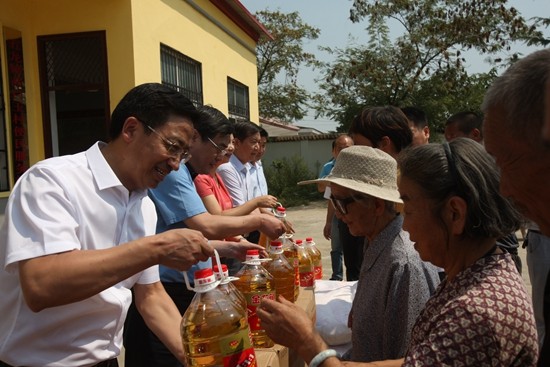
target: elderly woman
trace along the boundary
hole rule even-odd
[[[363,260],[350,316],[350,325],[352,329],[352,348],[349,358],[354,361],[368,362],[383,359],[404,357],[407,347],[411,331],[417,317],[439,282],[439,276],[434,266],[421,260],[407,232],[402,229],[403,217],[396,212],[395,203],[401,202],[397,188],[397,165],[395,159],[383,151],[365,146],[352,146],[341,151],[330,174],[324,178],[300,183],[325,183],[331,186],[331,200],[339,216],[348,227],[351,234],[355,236],[365,236],[367,243],[363,252]]]
[[[499,175],[494,162],[480,145],[468,139],[458,139],[449,144],[430,144],[405,150],[399,158],[400,173],[399,190],[405,205],[404,228],[408,231],[422,259],[444,268],[447,275],[416,321],[405,358],[364,364],[370,366],[535,366],[537,358],[537,340],[532,309],[522,280],[509,254],[496,247],[497,238],[517,227],[518,216],[511,204],[498,193]],[[264,326],[273,340],[295,349],[313,367],[341,366],[334,351],[329,350],[303,312],[282,298],[279,302],[265,301],[258,313]]]

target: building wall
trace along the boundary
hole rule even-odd
[[[277,142],[278,141],[268,143],[266,152],[262,160],[265,167],[271,164],[274,160],[279,160],[285,157],[289,158],[295,156],[301,157],[307,165],[310,171],[317,177],[318,177],[323,165],[332,158],[332,142],[334,137],[330,136],[325,139],[307,140],[309,139]]]
[[[110,103],[111,112],[126,92],[134,86],[146,82],[161,82],[160,44],[163,43],[194,59],[202,64],[204,104],[211,104],[227,114],[228,110],[227,81],[228,76],[248,86],[251,120],[259,121],[256,60],[254,50],[256,42],[207,0],[0,0],[0,56],[4,94],[8,97],[8,83],[4,41],[9,38],[22,37],[24,60],[29,151],[30,165],[45,157],[37,50],[37,36],[105,30],[106,34]],[[0,192],[0,199],[9,194]],[[5,120],[10,121],[9,109]],[[8,122],[8,141],[11,139]],[[8,143],[8,151],[13,151]]]
[[[208,1],[190,0],[133,0],[132,15],[135,48],[134,55],[135,59],[137,84],[150,81],[160,81],[160,55],[159,45],[162,43],[181,52],[202,64],[204,97],[204,104],[211,104],[226,114],[228,113],[227,92],[227,80],[228,76],[249,87],[250,115],[253,121],[259,121],[256,59],[254,49],[256,43],[236,25],[228,20],[222,12]],[[222,29],[220,25],[236,37],[241,43]],[[208,14],[210,19],[200,14],[201,10]]]

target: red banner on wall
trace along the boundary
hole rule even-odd
[[[16,181],[29,167],[28,131],[27,126],[27,120],[25,94],[24,68],[22,46],[22,38],[9,40],[6,43],[6,51],[8,66],[8,74],[9,94],[11,118],[12,142],[13,155],[14,159],[14,177]]]

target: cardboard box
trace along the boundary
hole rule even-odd
[[[256,348],[255,351],[259,367],[304,367],[305,363],[297,354],[294,350],[290,350],[286,347],[277,344],[271,348]],[[295,304],[299,305],[306,312],[313,322],[315,322],[316,309],[314,291],[313,289],[307,289],[301,288],[299,296]]]
[[[289,367],[289,348],[276,344],[271,348],[256,348],[255,351],[259,367]]]

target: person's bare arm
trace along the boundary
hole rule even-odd
[[[180,362],[184,364],[185,356],[181,340],[180,329],[180,323],[182,316],[173,301],[167,293],[160,282],[150,284],[135,284],[134,289],[135,303],[138,310],[149,328],[163,343]]]
[[[237,235],[251,232],[255,230],[259,230],[271,238],[278,238],[281,234],[285,232],[285,227],[283,223],[272,215],[262,214],[245,215],[236,217],[215,215],[205,212],[189,218],[184,221],[187,227],[201,231],[204,235],[210,239],[221,239]]]
[[[332,223],[332,221],[334,214],[335,209],[330,200],[328,200],[327,208],[327,212],[325,225],[323,229],[323,234],[326,239],[329,240],[331,239]]]
[[[68,304],[88,298],[149,267],[157,264],[161,264],[181,270],[185,270],[197,262],[206,260],[213,255],[213,248],[208,244],[206,239],[200,232],[187,229],[177,229],[146,237],[104,250],[77,250],[39,257],[19,262],[19,274],[24,297],[30,309],[36,312],[46,308]]]
[[[234,216],[248,215],[258,208],[271,208],[275,206],[277,202],[277,198],[273,196],[269,195],[261,196],[245,202],[244,204],[234,207],[230,209],[222,210],[222,209],[214,195],[208,195],[201,198],[208,212],[215,215]]]

